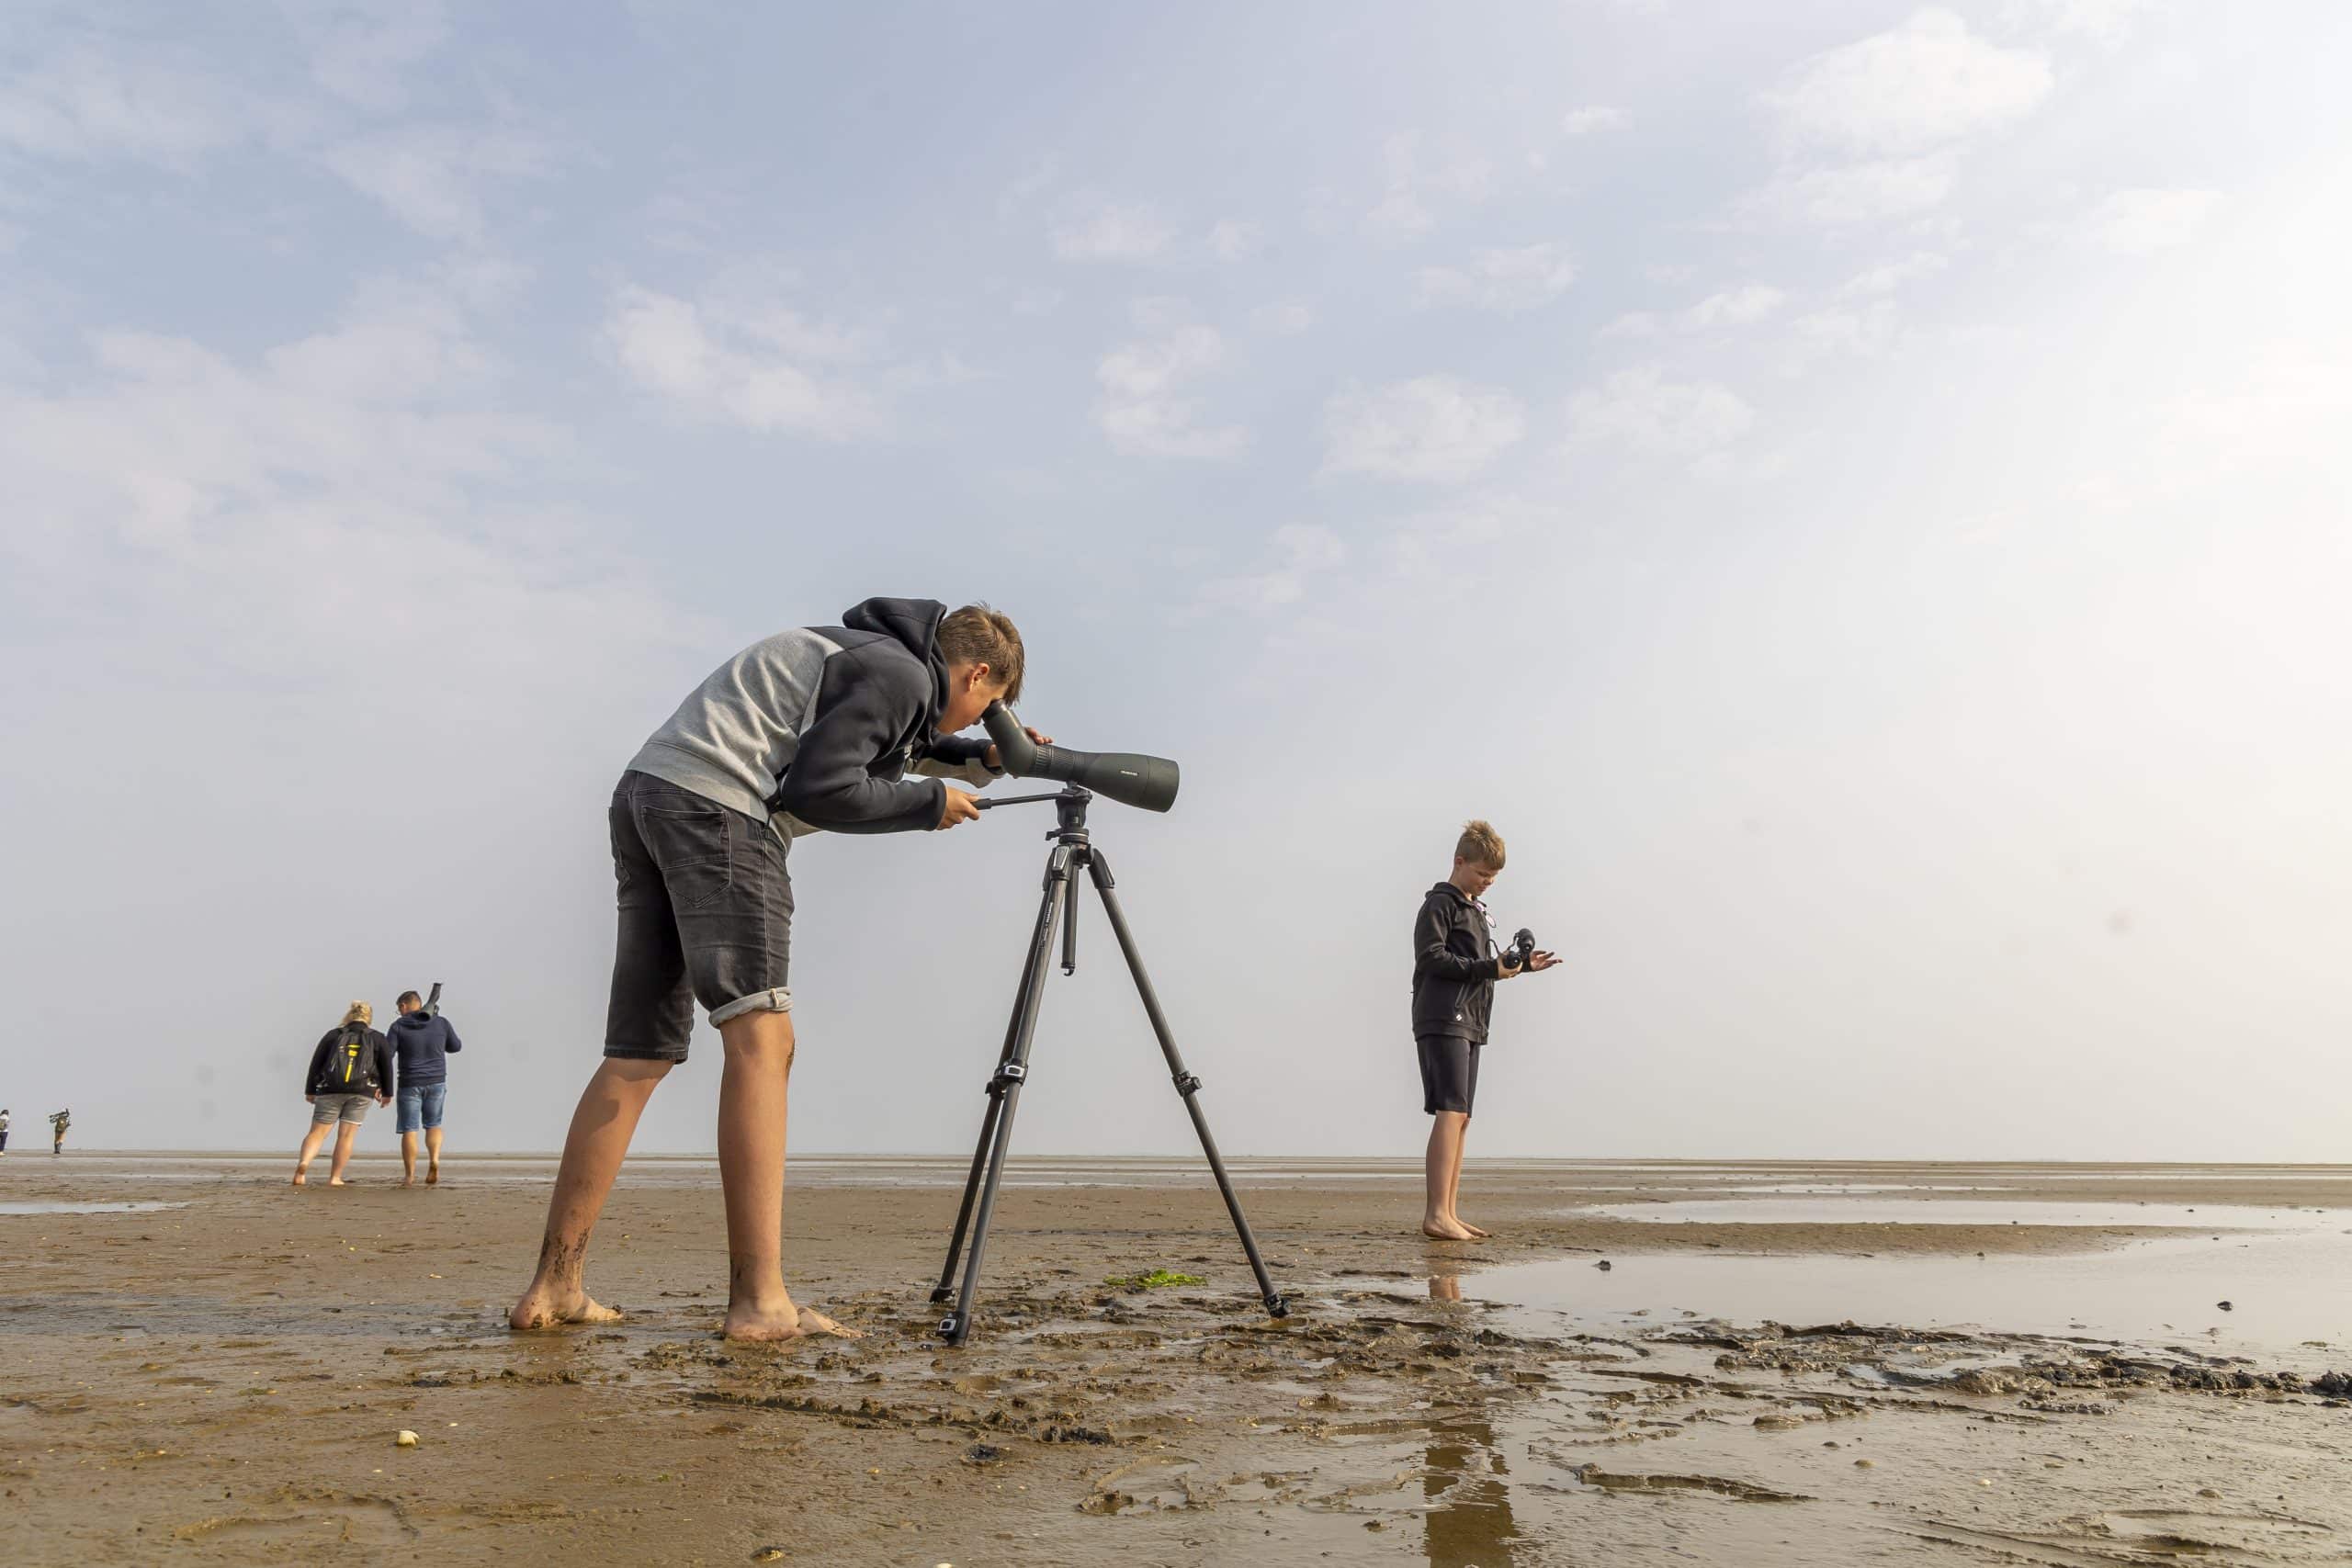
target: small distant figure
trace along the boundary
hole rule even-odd
[[[10,1122],[10,1111],[6,1108],[0,1108],[0,1155],[5,1155]]]
[[[323,1035],[315,1049],[305,1081],[305,1098],[312,1107],[311,1124],[300,1146],[292,1185],[306,1185],[308,1169],[332,1128],[338,1138],[331,1164],[329,1186],[345,1186],[345,1173],[371,1100],[379,1104],[390,1103],[394,1067],[390,1045],[386,1035],[372,1029],[372,1006],[363,1000],[353,1002],[337,1028]]]
[[[71,1124],[70,1107],[50,1115],[47,1119],[51,1126],[53,1134],[52,1155],[61,1154],[67,1132]]]
[[[389,1029],[397,1064],[396,1129],[400,1136],[404,1187],[414,1184],[418,1139],[421,1132],[428,1161],[425,1179],[428,1186],[438,1182],[443,1140],[443,1119],[447,1089],[446,1055],[462,1050],[462,1043],[446,1017],[428,1011],[418,992],[409,989],[397,998],[398,1016]]]
[[[1498,951],[1482,896],[1504,869],[1505,847],[1501,837],[1487,822],[1467,822],[1457,841],[1450,877],[1430,887],[1415,919],[1411,1015],[1424,1090],[1425,1111],[1434,1119],[1425,1157],[1426,1197],[1422,1233],[1433,1238],[1458,1240],[1480,1239],[1490,1234],[1460,1219],[1456,1207],[1464,1152],[1478,1077],[1479,1058],[1487,1032],[1495,982],[1550,968],[1558,961],[1550,951],[1532,951],[1521,967],[1516,949]]]

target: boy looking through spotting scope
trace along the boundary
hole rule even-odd
[[[958,737],[994,700],[1018,701],[1024,675],[1023,641],[1009,617],[978,604],[949,613],[936,601],[875,598],[847,610],[840,626],[786,630],[742,650],[706,679],[628,762],[608,808],[619,922],[603,1058],[576,1107],[557,1177],[537,1273],[509,1316],[517,1330],[617,1318],[583,1290],[584,1249],[650,1093],[686,1055],[697,1001],[719,1032],[723,1055],[717,1138],[729,1250],[728,1337],[771,1340],[852,1331],[792,1302],[781,1275],[781,1224],[788,1078],[794,1050],[787,944],[794,904],[786,862],[789,840],[816,829],[862,834],[949,829],[980,815],[973,795],[943,782],[951,777],[982,786],[1002,772],[994,744]]]
[[[1482,897],[1503,870],[1506,851],[1501,837],[1483,819],[1467,822],[1457,841],[1451,875],[1428,891],[1415,922],[1412,1021],[1424,1090],[1424,1111],[1434,1118],[1426,1153],[1423,1235],[1441,1239],[1471,1240],[1491,1234],[1461,1220],[1456,1209],[1462,1161],[1496,982],[1550,968],[1559,961],[1549,951],[1532,951],[1520,968],[1516,949],[1498,952]]]

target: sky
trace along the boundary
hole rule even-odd
[[[705,673],[743,645],[878,593],[990,603],[1015,617],[1030,651],[1024,718],[1071,744],[1178,758],[1184,793],[1167,817],[1100,805],[1093,824],[1221,1144],[1235,1154],[1417,1154],[1425,1133],[1408,1027],[1411,918],[1466,818],[1491,818],[1510,846],[1490,905],[1565,960],[1499,991],[1472,1156],[2335,1160],[2347,1156],[2351,601],[2351,10],[2320,0],[2227,8],[2157,0],[1135,6],[198,4],[10,6],[0,20],[0,1095],[25,1140],[62,1104],[87,1147],[292,1147],[308,1051],[350,1000],[448,983],[451,1151],[552,1149],[599,1052],[613,931],[605,802],[633,750]],[[1033,918],[1048,822],[1032,807],[944,833],[797,846],[795,1151],[967,1152]],[[1191,1134],[1102,922],[1089,914],[1078,976],[1051,983],[1015,1145],[1035,1154],[1181,1153]],[[711,1148],[719,1053],[707,1028],[654,1101],[640,1148]]]

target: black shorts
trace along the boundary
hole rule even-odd
[[[686,1059],[696,1000],[711,1014],[714,1024],[756,1010],[789,1011],[788,951],[793,903],[785,843],[766,823],[634,769],[624,774],[612,799],[608,819],[617,886],[617,935],[604,1052],[607,1057],[679,1062]]]
[[[1424,1091],[1424,1112],[1451,1111],[1470,1114],[1475,1099],[1482,1043],[1453,1036],[1421,1035],[1416,1041]]]

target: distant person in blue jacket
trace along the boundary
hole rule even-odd
[[[461,1041],[446,1018],[426,1010],[419,993],[409,989],[397,998],[399,1016],[390,1025],[390,1037],[397,1060],[397,1122],[404,1174],[402,1186],[413,1186],[419,1137],[422,1133],[427,1158],[426,1184],[437,1184],[443,1144],[443,1121],[447,1089],[446,1055],[462,1050]]]

